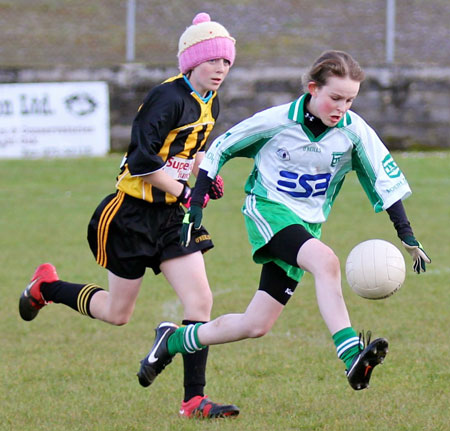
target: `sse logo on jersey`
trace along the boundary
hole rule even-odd
[[[329,186],[331,175],[330,173],[313,175],[307,174],[300,175],[296,173],[282,170],[280,174],[281,179],[277,181],[277,190],[286,193],[295,198],[305,198],[317,196],[325,194]]]

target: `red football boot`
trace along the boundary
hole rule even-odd
[[[19,302],[19,313],[23,320],[30,321],[35,318],[41,308],[48,304],[43,297],[41,291],[41,285],[43,282],[48,283],[54,282],[59,280],[55,267],[49,263],[44,263],[37,268],[30,282],[26,288],[21,294]]]
[[[206,396],[195,396],[186,402],[182,402],[179,414],[184,417],[193,418],[223,418],[231,416],[237,416],[240,412],[239,408],[234,405],[227,405],[217,404],[209,400],[210,399]]]

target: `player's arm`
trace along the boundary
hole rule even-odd
[[[138,113],[133,122],[130,145],[126,160],[131,176],[144,176],[155,173],[163,167],[166,162],[158,155],[168,135],[172,129],[176,127],[182,111],[182,104],[177,95],[172,92],[167,92],[163,86],[158,86],[151,90],[140,107]]]
[[[203,213],[202,208],[203,199],[207,194],[212,199],[217,199],[223,196],[223,180],[218,174],[222,166],[229,160],[234,157],[254,157],[261,148],[261,138],[264,142],[270,135],[271,127],[267,125],[269,120],[264,116],[256,114],[256,115],[241,122],[214,140],[208,150],[199,167],[199,171],[191,200],[191,206],[183,221],[183,226],[181,232],[181,244],[187,247],[190,241],[190,235],[192,227],[198,229],[201,225]],[[266,128],[268,129],[266,133],[262,133]]]
[[[195,159],[194,165],[193,167],[192,172],[196,178],[197,176],[198,178],[199,168],[199,167],[204,158],[205,154],[205,152],[204,151],[200,151],[196,154]]]
[[[142,177],[144,181],[161,190],[167,193],[169,193],[179,198],[180,202],[183,203],[183,192],[188,193],[189,197],[191,193],[189,187],[185,184],[183,184],[174,179],[161,169],[155,172],[146,175]]]
[[[420,242],[416,240],[405,210],[402,201],[400,200],[389,207],[386,210],[392,222],[403,245],[413,259],[413,269],[416,273],[425,272],[426,270],[426,263],[431,263],[431,259],[427,255]]]
[[[193,190],[193,195],[195,193],[196,197],[196,201],[200,205],[201,202],[203,202],[203,207],[205,207],[208,200],[211,199],[219,199],[223,197],[224,191],[224,184],[223,180],[221,176],[217,174],[214,180],[206,177],[207,171],[200,169],[200,165],[205,157],[205,152],[201,152],[197,153],[193,169],[193,173],[197,178],[195,186]],[[204,171],[201,175],[202,178],[200,182],[198,179],[200,171]],[[198,188],[197,194],[194,191]],[[209,187],[207,188],[206,184],[209,184]]]
[[[215,180],[211,179],[207,174],[207,170],[199,169],[195,185],[193,192],[191,201],[191,205],[196,205],[201,207],[204,201],[206,195],[208,195],[211,188]],[[197,229],[201,225],[196,226]],[[216,180],[218,176],[217,175]]]
[[[211,188],[213,181],[208,175],[206,170],[199,169],[195,185],[190,202],[190,207],[184,218],[180,236],[180,244],[186,247],[189,245],[191,237],[192,228],[199,229],[202,223],[204,202],[205,198],[208,197],[208,192]]]
[[[165,163],[158,154],[169,133],[176,125],[183,109],[181,99],[175,92],[169,92],[162,86],[156,86],[148,95],[134,120],[132,133],[133,151],[126,157],[131,176],[140,176],[143,181],[162,191],[173,195],[178,198],[178,202],[186,205],[191,195],[191,190],[188,185],[180,182],[173,178],[163,170]]]

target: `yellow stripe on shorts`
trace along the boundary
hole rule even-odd
[[[121,191],[118,191],[117,195],[112,199],[104,209],[101,215],[98,226],[97,231],[97,263],[105,268],[107,264],[106,246],[110,224],[116,213],[117,213],[121,206],[125,196],[125,193]]]

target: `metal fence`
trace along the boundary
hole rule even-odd
[[[450,0],[323,0],[308,1],[304,0],[250,0],[208,1],[192,0],[185,2],[178,0],[16,0],[5,0],[0,3],[0,67],[54,67],[62,64],[76,66],[97,67],[134,62],[144,63],[153,66],[175,66],[178,38],[197,12],[205,11],[224,25],[237,40],[237,66],[305,66],[325,49],[341,49],[351,52],[365,67],[391,64],[414,67],[431,66],[450,67],[450,32],[449,28]]]
[[[386,0],[386,53],[385,58],[388,65],[394,64],[395,54],[395,28],[396,0]],[[127,16],[126,39],[126,62],[135,62],[135,46],[136,24],[136,0],[128,0],[127,7]]]

